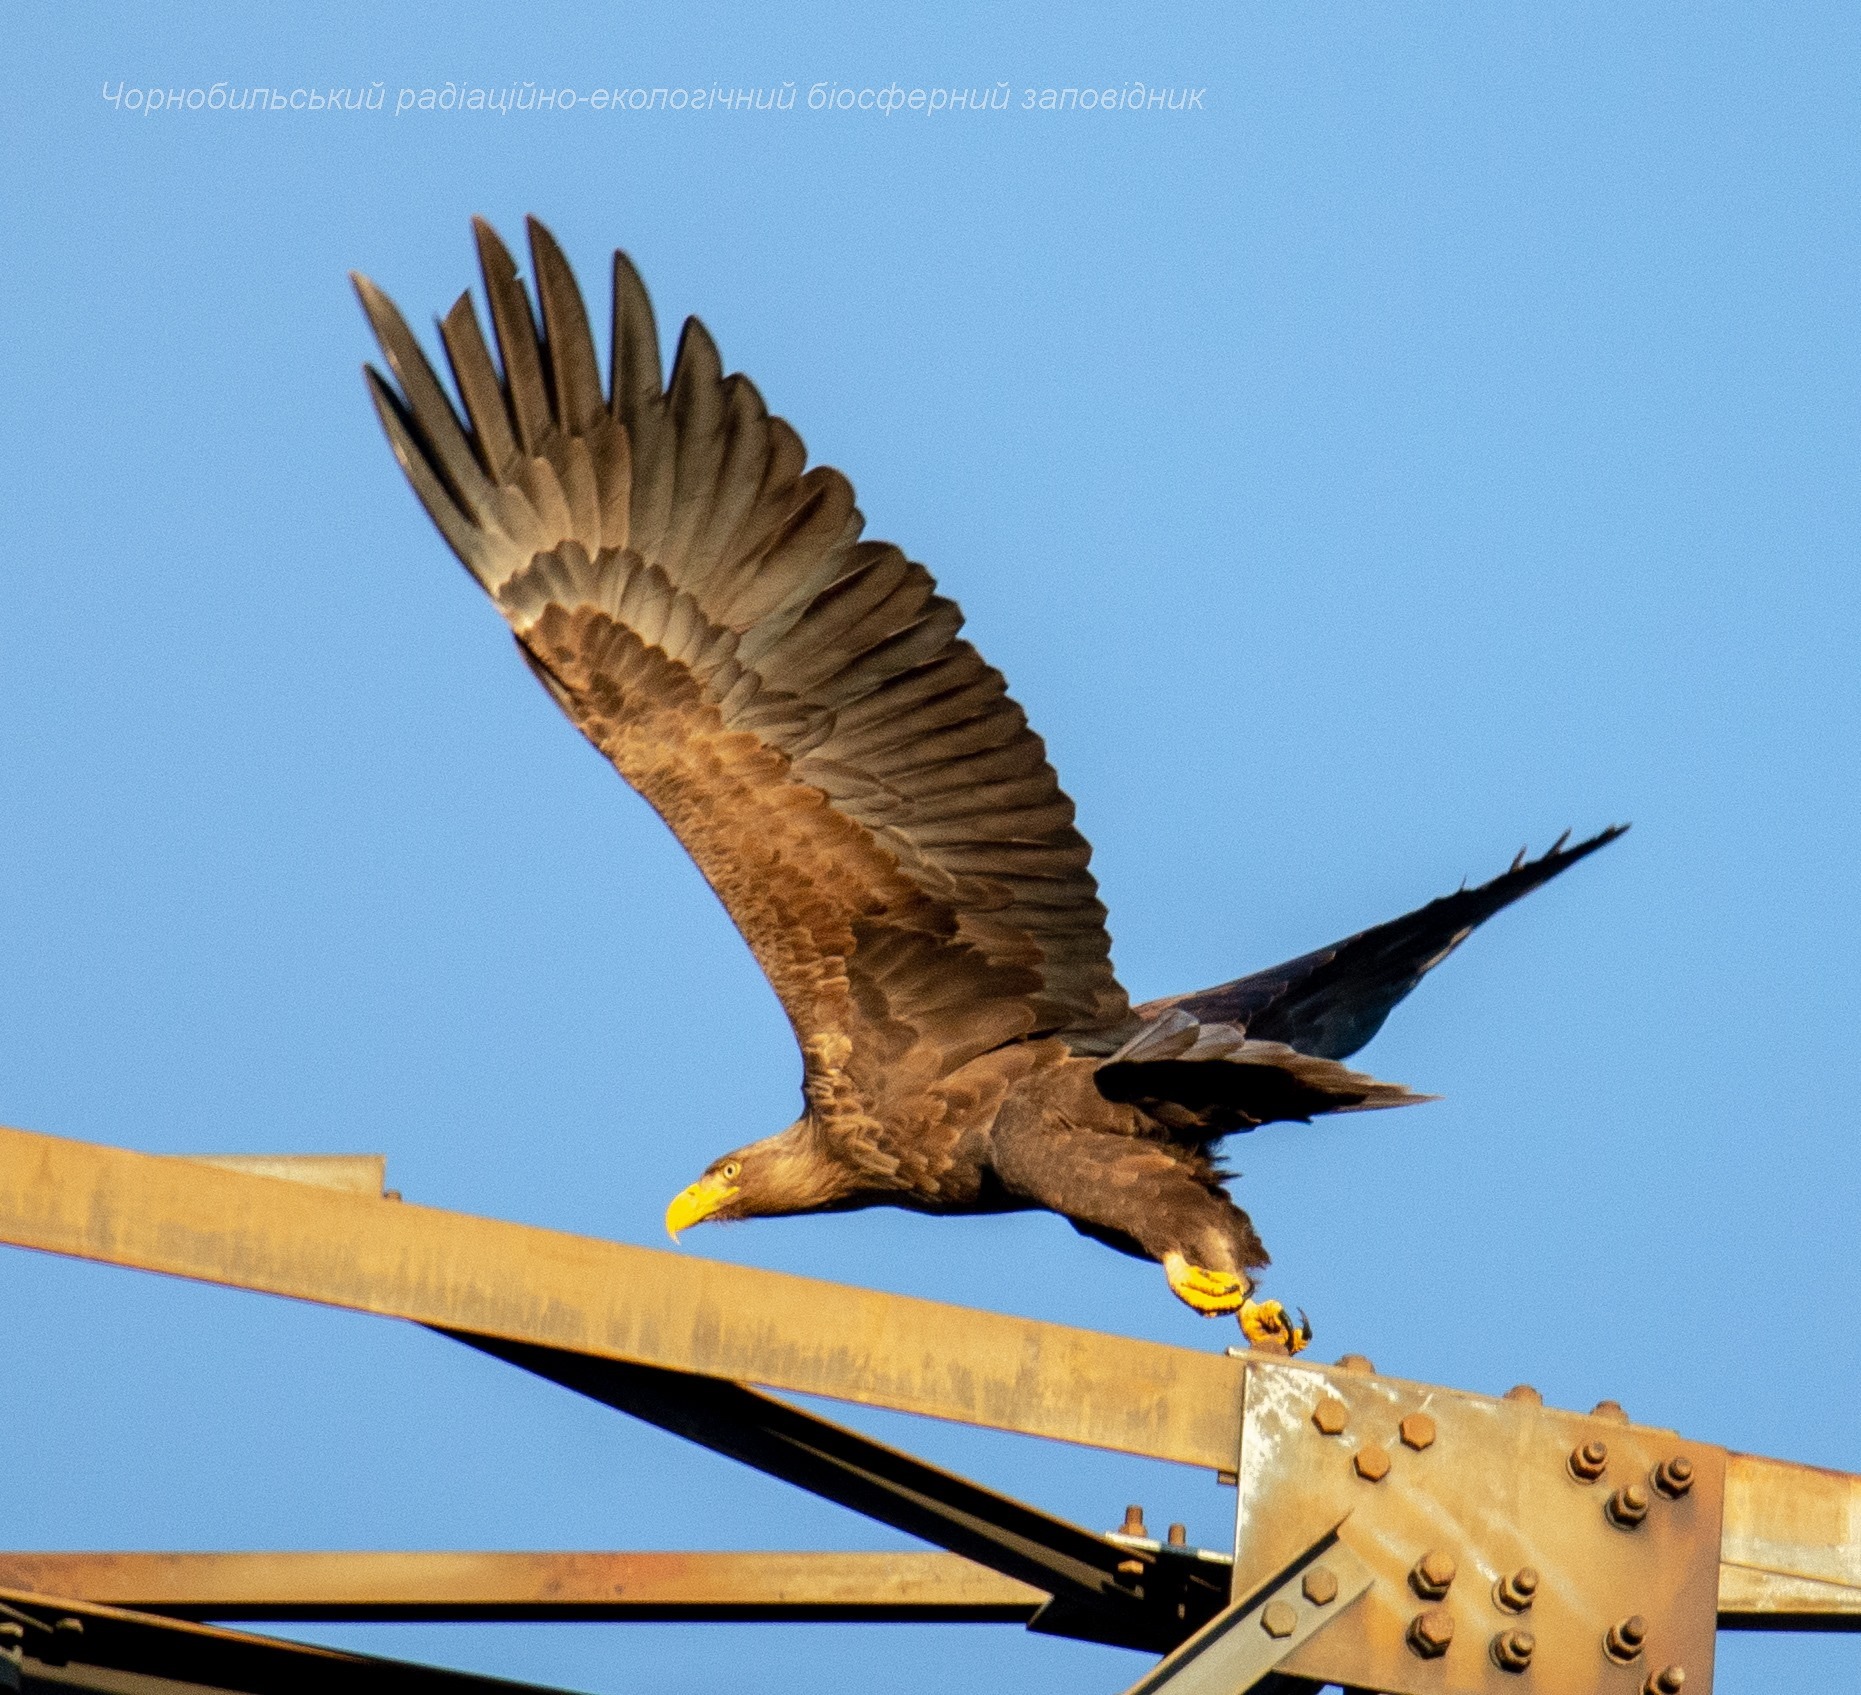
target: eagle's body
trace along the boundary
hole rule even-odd
[[[1220,1136],[1271,1121],[1422,1099],[1342,1066],[1398,1000],[1481,920],[1612,836],[1550,854],[1329,949],[1212,990],[1133,1008],[1113,972],[1104,915],[1069,801],[1000,676],[958,635],[961,614],[896,547],[864,540],[851,488],[836,470],[806,467],[802,442],[741,376],[726,376],[703,326],[688,321],[669,384],[661,381],[656,330],[638,276],[616,255],[611,375],[604,389],[578,289],[553,240],[531,225],[542,327],[496,235],[479,225],[480,255],[501,361],[495,364],[465,296],[441,326],[465,414],[461,419],[387,297],[357,281],[400,391],[368,372],[380,414],[403,468],[446,539],[510,622],[526,660],[565,712],[677,833],[747,940],[791,1019],[803,1056],[804,1113],[787,1130],[721,1158],[672,1205],[668,1224],[891,1204],[939,1214],[1050,1208],[1111,1245],[1165,1263],[1175,1291],[1203,1311],[1240,1309],[1265,1252],[1210,1154]]]

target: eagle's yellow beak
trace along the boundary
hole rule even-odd
[[[669,1235],[676,1244],[680,1232],[706,1219],[720,1206],[738,1193],[738,1188],[712,1176],[706,1176],[677,1194],[667,1208],[665,1222]]]

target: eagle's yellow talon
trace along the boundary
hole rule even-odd
[[[1302,1309],[1295,1326],[1281,1303],[1274,1299],[1259,1304],[1248,1300],[1238,1307],[1238,1321],[1251,1346],[1262,1350],[1295,1355],[1303,1351],[1311,1342],[1314,1330]]]
[[[1172,1292],[1203,1316],[1216,1316],[1241,1310],[1246,1303],[1252,1285],[1243,1275],[1191,1265],[1182,1254],[1171,1253],[1163,1261]]]

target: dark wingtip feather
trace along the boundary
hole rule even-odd
[[[542,350],[535,316],[514,259],[494,229],[483,219],[475,216],[473,224],[482,275],[503,367],[504,386],[520,446],[526,454],[537,454],[554,423],[541,363]]]
[[[606,404],[595,354],[591,328],[578,284],[566,256],[548,228],[532,215],[526,220],[538,297],[542,310],[545,340],[557,425],[577,434],[589,429]]]
[[[649,296],[638,271],[625,251],[616,250],[613,256],[612,299],[612,331],[610,351],[610,407],[616,420],[624,424],[636,422],[652,408],[663,391],[663,374],[656,321]]]
[[[1252,1037],[1282,1041],[1303,1052],[1342,1060],[1372,1039],[1391,1009],[1485,920],[1621,836],[1629,826],[1615,824],[1571,846],[1568,832],[1536,860],[1520,855],[1505,872],[1480,885],[1462,888],[1399,918],[1283,964],[1201,992],[1138,1007],[1139,1015],[1153,1016],[1172,1006],[1202,1020],[1223,1020],[1244,1027]]]
[[[419,435],[417,422],[391,384],[372,366],[364,364],[363,374],[378,416],[399,464],[432,520],[469,572],[483,585],[490,588],[490,563],[485,533],[461,511]]]

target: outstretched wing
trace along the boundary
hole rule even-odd
[[[1176,1009],[1198,1020],[1239,1026],[1253,1039],[1286,1044],[1304,1054],[1339,1060],[1356,1052],[1377,1033],[1391,1010],[1437,965],[1489,917],[1620,836],[1627,825],[1610,827],[1568,848],[1561,839],[1535,861],[1521,853],[1508,870],[1484,884],[1442,897],[1408,914],[1291,961],[1209,989],[1150,1002],[1136,1009],[1138,1017],[1155,1018]]]
[[[672,827],[742,932],[788,1013],[804,1054],[809,1098],[850,1130],[895,1097],[1006,1041],[1040,1032],[1113,1027],[1128,1015],[1074,809],[1000,676],[958,635],[962,614],[897,547],[863,540],[852,488],[833,468],[805,469],[804,445],[741,375],[724,376],[712,339],[695,319],[686,323],[669,383],[662,386],[656,330],[643,286],[624,255],[615,254],[611,374],[604,394],[586,314],[570,269],[547,230],[530,222],[541,329],[508,251],[482,221],[474,226],[501,364],[495,364],[466,295],[440,326],[466,417],[461,419],[394,305],[365,278],[356,287],[399,389],[366,372],[381,419],[404,471],[448,543],[509,621],[525,656],[564,711]]]

